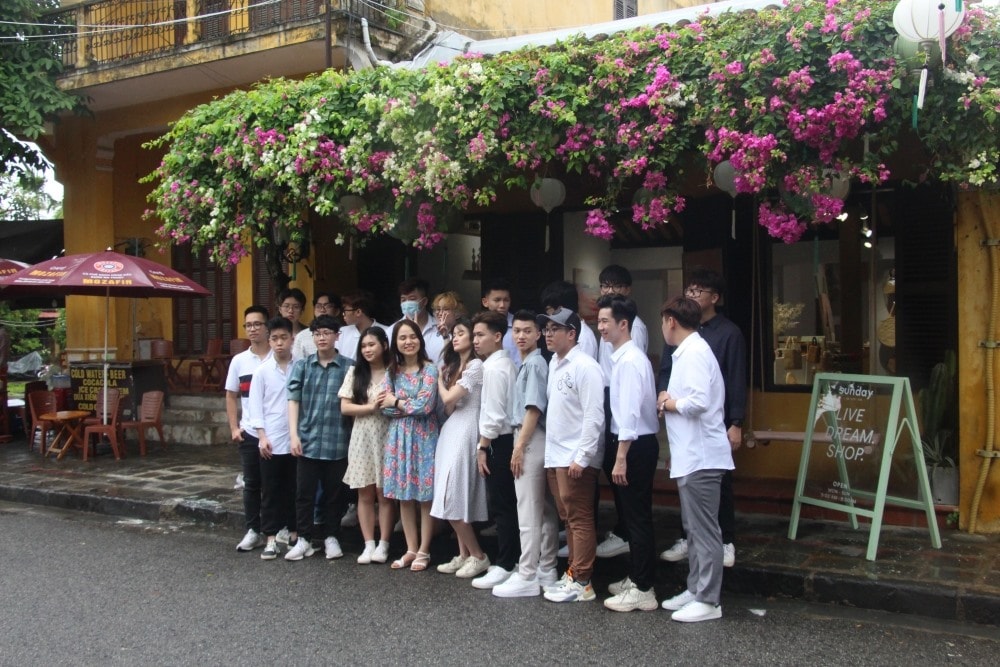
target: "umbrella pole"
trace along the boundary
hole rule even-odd
[[[103,365],[103,396],[102,425],[107,426],[107,406],[109,365],[108,360],[108,344],[110,313],[110,286],[106,292],[106,310],[104,340]]]

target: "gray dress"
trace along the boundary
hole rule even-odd
[[[483,378],[483,364],[479,359],[472,359],[457,382],[469,392],[458,404],[441,428],[435,455],[435,473],[431,516],[446,520],[459,520],[467,522],[485,521],[488,517],[485,480],[479,475],[477,467],[478,424]]]

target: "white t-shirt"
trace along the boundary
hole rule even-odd
[[[249,425],[249,408],[248,403],[252,377],[253,373],[262,362],[271,356],[270,349],[264,356],[258,357],[251,348],[235,355],[230,364],[225,385],[225,391],[240,394],[241,412],[239,426],[242,430],[256,437],[256,433]]]

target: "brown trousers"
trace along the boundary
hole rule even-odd
[[[569,555],[569,565],[574,581],[589,582],[592,577],[596,555],[596,534],[594,520],[594,501],[597,477],[599,473],[599,468],[587,467],[579,479],[570,478],[567,468],[547,468],[546,473],[550,490],[555,500],[560,519],[565,522]]]

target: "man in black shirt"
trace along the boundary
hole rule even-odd
[[[733,322],[717,311],[716,307],[725,290],[725,283],[721,275],[711,269],[695,269],[691,274],[685,292],[686,296],[698,302],[702,310],[701,322],[698,331],[710,346],[718,362],[725,385],[725,403],[724,412],[728,438],[734,451],[742,444],[742,428],[746,410],[747,379],[746,346],[742,332]],[[719,522],[724,545],[724,566],[732,567],[735,562],[735,511],[731,471],[727,471],[722,479],[719,509]],[[658,404],[662,402],[669,382],[674,348],[665,345],[657,378]],[[669,549],[660,554],[661,559],[671,562],[687,560],[687,540],[682,531],[682,537]]]

